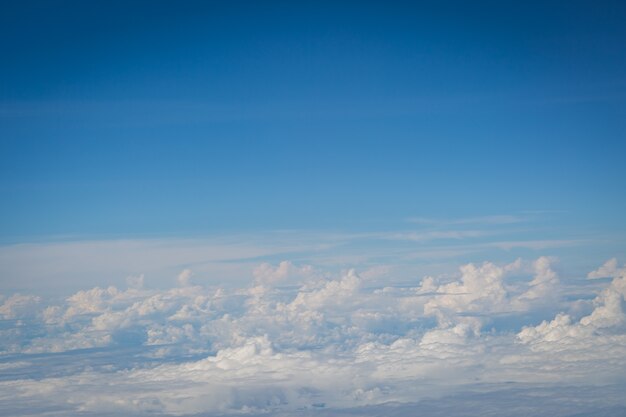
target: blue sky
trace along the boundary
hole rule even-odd
[[[483,416],[498,409],[498,416],[623,416],[626,409],[626,264],[626,6],[621,2],[364,2],[27,1],[0,4],[0,408],[16,416],[255,415],[464,416],[468,408]]]
[[[5,243],[67,234],[81,236],[194,235],[225,231],[292,229],[360,230],[401,227],[408,216],[449,218],[512,214],[530,210],[569,212],[567,226],[579,231],[625,229],[621,214],[626,210],[623,155],[625,150],[624,9],[617,3],[599,8],[577,3],[565,8],[556,3],[477,7],[453,3],[439,5],[383,4],[379,3],[232,5],[154,2],[109,3],[97,6],[77,2],[61,7],[29,2],[3,6],[2,53],[8,58],[0,71],[2,205],[0,232]]]

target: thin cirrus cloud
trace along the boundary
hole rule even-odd
[[[520,223],[527,221],[527,217],[516,215],[492,215],[490,216],[481,216],[452,219],[445,219],[421,217],[412,217],[407,219],[408,222],[417,224],[442,226],[447,225],[449,226],[454,225],[474,225],[478,224],[487,225],[502,225]]]
[[[13,415],[39,415],[39,411],[54,410],[52,415],[178,415],[247,413],[254,415],[334,412],[336,416],[356,410],[364,415],[438,413],[497,396],[509,398],[512,416],[527,410],[549,410],[555,399],[574,398],[581,389],[595,392],[603,386],[602,404],[579,395],[579,411],[623,414],[626,404],[619,393],[626,383],[626,320],[622,307],[626,293],[624,267],[612,270],[610,282],[582,289],[589,295],[575,299],[570,286],[562,286],[552,256],[506,263],[483,262],[462,265],[453,277],[427,276],[413,286],[374,286],[353,269],[331,276],[316,267],[287,261],[257,264],[248,285],[230,287],[197,285],[201,277],[188,269],[179,271],[176,286],[162,289],[144,288],[142,276],[129,277],[126,289],[113,286],[84,289],[58,300],[22,294],[4,297],[0,310],[3,317],[0,404]],[[530,395],[535,401],[523,404]]]
[[[403,277],[413,276],[431,272],[420,267],[442,259],[481,254],[486,258],[521,256],[517,251],[555,249],[577,246],[582,247],[591,242],[578,239],[526,239],[517,232],[510,232],[503,226],[495,229],[452,230],[444,228],[432,230],[384,231],[353,233],[287,231],[188,239],[145,239],[99,240],[18,244],[0,246],[0,282],[3,288],[19,290],[41,290],[66,287],[76,289],[90,285],[123,284],[126,276],[144,274],[148,286],[167,286],[171,276],[186,268],[202,273],[204,282],[226,280],[237,286],[245,283],[258,262],[279,262],[286,258],[302,263],[325,264],[331,272],[358,265],[369,268],[385,264],[393,264],[404,270]]]

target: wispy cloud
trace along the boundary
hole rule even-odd
[[[558,248],[576,246],[591,242],[587,240],[577,239],[560,239],[553,240],[547,239],[549,240],[522,240],[500,241],[492,242],[484,244],[485,246],[498,248],[508,251],[517,248],[523,248],[535,250],[541,250],[553,248]]]
[[[381,236],[387,239],[406,240],[417,242],[424,242],[436,240],[459,240],[489,236],[495,234],[492,232],[481,230],[447,230],[445,231],[410,232],[398,233],[393,233]]]
[[[408,222],[417,224],[433,226],[473,225],[504,225],[524,222],[528,218],[518,215],[493,215],[491,216],[487,216],[469,217],[453,219],[422,217],[412,217],[407,219]]]
[[[330,232],[281,231],[242,235],[228,235],[189,239],[178,238],[68,241],[0,245],[0,288],[20,291],[37,289],[43,291],[65,288],[78,288],[85,285],[123,284],[126,277],[143,274],[146,286],[167,286],[178,271],[188,268],[196,272],[196,279],[205,284],[226,280],[233,285],[241,285],[251,280],[252,272],[258,263],[279,261],[284,259],[327,266],[330,272],[354,266],[367,267],[392,263],[405,268],[405,276],[419,272],[418,265],[428,261],[436,262],[442,259],[466,258],[467,255],[481,253],[484,257],[493,259],[503,253],[510,258],[523,255],[520,251],[559,250],[565,248],[589,245],[593,241],[582,239],[524,239],[524,233],[486,226],[482,228],[468,228],[434,227],[427,230],[406,230],[351,233]],[[407,268],[413,262],[415,267],[411,272]]]

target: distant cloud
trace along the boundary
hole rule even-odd
[[[29,295],[13,294],[0,305],[0,316],[6,319],[10,319],[27,315],[30,315],[35,307],[41,300],[39,296]]]
[[[614,277],[623,272],[626,268],[618,268],[618,262],[616,258],[612,258],[607,261],[601,266],[597,269],[588,273],[587,278],[592,279],[606,278],[610,277]]]
[[[127,277],[126,280],[128,287],[133,288],[139,289],[143,288],[144,284],[144,274],[136,275],[136,276],[132,275]]]
[[[555,349],[562,350],[577,349],[582,356],[594,356],[600,353],[596,350],[602,346],[611,346],[626,356],[626,334],[622,325],[626,322],[626,317],[621,306],[626,296],[626,274],[614,278],[610,285],[601,292],[594,300],[595,307],[591,313],[577,321],[568,315],[560,312],[552,321],[544,321],[539,325],[524,328],[518,335],[522,342],[536,345],[542,349]],[[587,350],[585,346],[595,341],[599,344],[594,344],[594,350]]]
[[[626,367],[626,320],[622,306],[626,295],[626,275],[617,275],[592,300],[571,301],[552,266],[554,258],[540,257],[531,261],[517,260],[506,265],[493,262],[463,264],[455,276],[427,276],[414,286],[370,286],[390,269],[368,268],[362,275],[352,269],[331,277],[311,266],[286,260],[273,264],[263,261],[253,268],[247,285],[228,288],[192,284],[190,268],[178,273],[178,286],[165,289],[145,289],[140,276],[129,278],[127,289],[110,286],[78,291],[61,300],[16,294],[4,298],[0,313],[12,322],[0,329],[0,368],[11,372],[0,380],[0,407],[15,414],[39,415],[55,409],[60,415],[161,414],[168,415],[249,413],[292,413],[320,410],[370,409],[392,403],[405,403],[472,390],[478,382],[484,394],[503,389],[505,382],[556,395],[564,384],[621,383]],[[580,315],[571,314],[572,303],[587,303],[588,310]],[[621,399],[616,395],[606,399],[619,406]],[[595,403],[583,403],[591,411]]]
[[[549,299],[554,298],[555,292],[559,283],[559,279],[555,271],[552,270],[551,265],[552,260],[548,257],[541,257],[532,264],[536,274],[529,284],[530,288],[525,293],[520,296],[520,299],[525,300],[535,300],[545,298]]]
[[[488,246],[499,248],[505,250],[510,250],[518,248],[524,248],[536,250],[543,250],[552,248],[567,247],[581,245],[586,242],[582,240],[514,240],[510,241],[498,241],[485,244]]]
[[[415,242],[450,239],[457,240],[472,238],[482,237],[490,235],[494,233],[480,230],[448,230],[444,231],[413,232],[390,234],[385,238],[391,239],[415,241]]]
[[[254,268],[253,275],[257,284],[261,285],[265,284],[272,285],[291,278],[301,278],[309,276],[313,273],[313,268],[309,265],[299,267],[294,265],[291,261],[282,261],[275,267],[266,262],[263,263]]]
[[[180,272],[177,278],[177,281],[180,286],[185,287],[190,286],[191,284],[191,278],[193,274],[191,270],[189,269],[184,269],[184,270]]]
[[[485,216],[471,217],[452,219],[433,218],[423,217],[412,217],[407,219],[409,222],[424,225],[446,226],[457,225],[476,225],[480,224],[485,225],[500,225],[518,223],[526,221],[526,217],[515,215],[495,215],[491,216]]]

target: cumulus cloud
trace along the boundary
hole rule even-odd
[[[530,307],[529,302],[540,302],[553,301],[557,298],[559,280],[557,274],[552,270],[550,257],[540,257],[531,264],[534,275],[531,281],[522,284],[512,285],[507,282],[507,278],[511,275],[520,272],[524,266],[520,258],[509,264],[499,266],[490,262],[485,262],[481,265],[469,264],[460,267],[460,278],[440,285],[433,277],[425,277],[417,290],[421,294],[428,295],[428,299],[424,305],[424,314],[437,317],[441,323],[453,324],[459,315],[466,316],[471,313],[478,316],[486,314],[527,311]]]
[[[605,356],[606,361],[617,354],[617,360],[626,360],[626,316],[623,310],[624,300],[626,296],[626,271],[622,271],[621,275],[615,277],[610,284],[597,295],[593,302],[594,308],[591,313],[576,320],[568,314],[560,313],[552,320],[545,320],[537,326],[529,326],[522,329],[517,336],[522,343],[530,345],[534,350],[554,350],[559,351],[578,350],[581,355],[599,354]],[[594,349],[590,350],[591,345]]]
[[[104,312],[115,300],[120,293],[120,292],[115,286],[111,286],[105,289],[97,287],[89,290],[79,291],[67,298],[67,303],[68,307],[64,315],[67,318],[74,316],[83,314],[98,313]]]
[[[541,257],[532,263],[535,274],[533,279],[530,283],[530,288],[525,293],[520,296],[520,299],[524,300],[553,299],[559,283],[558,275],[551,269],[551,259],[547,257]]]
[[[438,286],[435,290],[436,295],[425,304],[424,311],[426,315],[436,315],[442,320],[451,313],[469,313],[488,312],[505,308],[507,304],[507,294],[503,280],[505,273],[505,269],[490,262],[486,262],[479,266],[472,264],[461,266],[461,278],[457,281]],[[432,290],[432,282],[426,282],[429,287],[425,290]]]
[[[253,274],[255,281],[258,285],[271,285],[279,283],[291,278],[301,279],[311,276],[313,273],[313,269],[311,265],[297,266],[289,261],[282,261],[276,267],[266,262],[259,265],[253,270]]]
[[[597,279],[601,278],[614,277],[618,275],[624,271],[624,267],[623,269],[618,268],[618,263],[617,258],[612,258],[607,261],[601,266],[597,269],[588,273],[587,278],[592,279]]]
[[[191,278],[193,274],[191,270],[189,269],[183,269],[177,277],[177,281],[180,286],[185,287],[190,286],[191,284]]]
[[[41,301],[40,297],[31,295],[13,294],[5,300],[3,304],[0,307],[0,314],[3,318],[10,319],[31,315],[33,307]]]
[[[44,413],[53,410],[59,415],[227,414],[231,413],[270,414],[336,411],[358,407],[362,415],[389,404],[423,401],[475,389],[491,392],[513,383],[545,392],[573,382],[582,386],[590,381],[624,387],[626,370],[626,323],[623,306],[626,289],[626,274],[616,276],[589,303],[589,312],[576,316],[545,309],[545,305],[567,308],[569,303],[549,256],[529,261],[517,260],[506,265],[490,262],[463,264],[456,275],[427,276],[413,286],[375,286],[376,273],[365,280],[354,268],[328,277],[312,268],[285,261],[274,264],[264,263],[255,268],[250,286],[227,288],[190,285],[191,270],[181,271],[176,287],[165,289],[146,289],[140,276],[128,280],[128,288],[100,287],[79,291],[59,301],[21,295],[6,297],[0,311],[7,318],[23,317],[22,322],[0,329],[3,339],[0,369],[11,369],[11,375],[0,380],[0,406],[15,415]],[[486,326],[496,319],[511,321],[506,329]],[[617,394],[612,404],[622,404]]]

